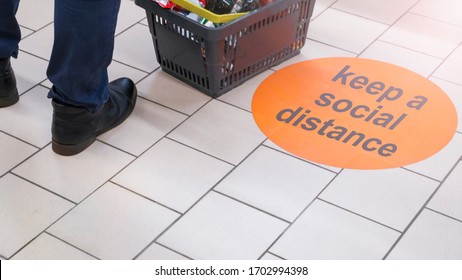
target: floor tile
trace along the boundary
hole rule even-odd
[[[146,17],[146,13],[144,9],[136,5],[133,0],[122,0],[120,10],[118,16],[116,31],[116,35],[124,31],[141,20]]]
[[[137,86],[139,95],[152,101],[163,105],[188,115],[192,114],[195,112],[211,99],[211,98],[186,84],[181,82],[175,78],[163,72],[159,69],[140,82]]]
[[[420,0],[418,4],[410,12],[424,16],[442,21],[460,26],[462,27],[462,17],[460,17],[460,12],[462,9],[462,3],[458,0],[437,0],[439,1],[431,0]]]
[[[172,132],[169,137],[187,145],[219,158],[232,164],[237,164],[241,161],[263,141],[265,137],[258,128],[255,123],[251,114],[242,110],[215,100],[213,100],[205,106]]]
[[[297,216],[305,209],[328,184],[334,177],[335,174],[305,162],[266,147],[263,147],[258,149],[221,182],[215,189],[220,192],[230,196],[290,222],[294,221]]]
[[[126,77],[131,79],[136,83],[143,79],[143,78],[147,76],[147,74],[146,73],[129,66],[123,64],[116,61],[112,61],[108,69],[108,74],[110,82],[111,81],[117,79],[121,77]]]
[[[390,254],[387,259],[435,260],[462,260],[462,239],[459,237],[462,236],[462,223],[456,221],[444,216],[429,210],[424,210]]]
[[[122,33],[115,38],[115,46],[113,58],[115,60],[147,72],[151,72],[159,67],[155,55],[154,47],[151,34],[148,27],[137,23],[136,25]]]
[[[169,225],[177,218],[178,214],[112,184],[108,183],[102,187],[51,227],[48,231],[55,236],[83,250],[96,257],[103,259],[132,259],[147,246]]]
[[[37,151],[39,150],[19,140],[0,132],[0,154],[2,158],[0,162],[0,177],[12,169],[17,165]]]
[[[357,54],[361,52],[384,32],[388,27],[387,25],[379,23],[334,9],[329,9],[311,22],[308,32],[308,36],[309,38]]]
[[[139,260],[164,260],[162,261],[169,260],[187,260],[189,259],[185,257],[166,248],[162,246],[155,243],[154,243],[136,259]]]
[[[462,221],[462,190],[461,186],[462,178],[462,162],[459,162],[455,169],[451,173],[442,185],[430,202],[427,207]]]
[[[0,209],[0,223],[3,227],[0,231],[0,255],[9,258],[73,207],[73,204],[11,174],[8,174],[0,178]]]
[[[408,224],[424,205],[440,183],[402,169],[398,168],[397,169],[377,170],[370,171],[354,170],[343,170],[320,196],[322,199],[358,214],[366,217],[400,231],[405,229]]]
[[[247,206],[218,194],[211,192],[175,224],[163,235],[158,240],[158,242],[181,253],[194,259],[258,259],[278,236],[288,225],[281,221]]]
[[[457,131],[462,133],[462,85],[458,85],[453,83],[442,80],[438,78],[433,78],[433,77],[429,79],[440,87],[450,98],[452,101],[457,111],[458,115],[458,126]]]
[[[134,159],[133,157],[118,150],[97,141],[80,154],[70,157],[61,156],[56,154],[52,151],[51,146],[48,146],[16,168],[13,172],[37,184],[74,202],[78,203],[107,181]]]
[[[21,94],[29,90],[38,84],[46,79],[46,70],[48,66],[48,62],[44,60],[29,54],[20,51],[17,59],[12,59],[11,63],[14,70],[17,82],[17,86],[19,94]]]
[[[391,0],[387,1],[377,0],[339,0],[331,7],[363,17],[386,24],[393,24],[397,20],[413,6],[419,0]]]
[[[301,50],[300,54],[284,62],[279,65],[271,68],[275,70],[279,70],[290,65],[307,60],[330,57],[355,57],[356,54],[342,50],[338,48],[332,47],[322,43],[307,39],[304,46]]]
[[[315,165],[331,171],[335,173],[339,173],[342,169],[342,168],[335,167],[306,160],[285,150],[277,145],[273,142],[271,140],[267,139],[264,143],[264,146],[270,147],[270,148],[281,151],[294,157],[310,162]]]
[[[41,58],[49,61],[50,59],[53,46],[54,38],[54,26],[51,24],[47,26],[32,34],[20,42],[20,49],[24,51],[37,56]]]
[[[262,260],[273,260],[277,261],[284,260],[270,253],[266,253],[262,258],[259,259]]]
[[[75,248],[52,236],[46,233],[43,233],[33,241],[24,248],[17,254],[11,259],[15,260],[94,260],[95,258]]]
[[[270,70],[268,70],[247,81],[243,84],[236,88],[220,96],[218,99],[235,106],[241,108],[250,112],[252,104],[252,99],[256,89],[266,78],[274,72]]]
[[[429,77],[439,66],[443,60],[404,48],[387,43],[386,42],[376,41],[359,56],[362,58],[375,59],[397,65],[408,69],[425,77]]]
[[[313,18],[317,16],[323,12],[327,9],[338,0],[316,0],[313,13]]]
[[[131,154],[138,156],[145,151],[168,133],[179,124],[186,119],[187,116],[140,98],[138,98],[136,106],[130,117],[116,129],[110,131],[98,137],[102,141],[125,151]]]
[[[462,85],[462,78],[460,74],[462,71],[462,45],[460,45],[444,62],[437,70],[434,74],[434,76],[442,79]]]
[[[34,31],[25,27],[21,26],[20,25],[21,34],[21,38],[24,38],[28,36],[34,32]]]
[[[37,30],[52,22],[54,18],[54,0],[42,0],[38,1],[34,0],[21,0],[18,11],[16,16],[19,24],[33,30]]]
[[[399,236],[399,233],[390,229],[336,207],[318,200],[306,210],[306,211],[289,229],[276,243],[269,251],[286,259],[301,260],[315,259],[319,260],[326,259],[333,259],[337,260],[348,259],[364,260],[369,259],[382,259]]]
[[[387,42],[440,58],[445,58],[455,49],[462,39],[462,28],[417,15],[407,14],[388,30],[380,39]]]
[[[50,101],[46,96],[48,92],[46,88],[39,86],[20,96],[20,101],[11,107],[3,108],[0,111],[0,130],[29,143],[37,147],[43,147],[51,142],[51,135],[50,131],[52,114],[52,109]]]
[[[157,202],[183,213],[188,209],[208,191],[232,169],[232,166],[228,164],[170,140],[163,139],[124,170],[113,179],[114,182],[136,192]]]
[[[448,145],[436,154],[425,160],[411,165],[405,166],[405,168],[430,177],[440,181],[442,181],[446,175],[453,167],[459,160],[462,155],[462,134],[456,133],[454,137]]]

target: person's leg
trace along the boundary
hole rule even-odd
[[[54,84],[48,96],[52,101],[54,111],[52,125],[52,148],[56,153],[64,155],[72,155],[80,152],[90,145],[98,135],[116,126],[126,119],[133,109],[136,99],[136,89],[132,81],[128,79],[120,79],[109,84],[107,70],[112,58],[114,43],[114,36],[120,0],[55,0],[55,19],[54,23],[55,35],[52,53],[47,73],[49,80]]]
[[[4,107],[12,105],[17,102],[19,98],[16,86],[16,81],[13,70],[10,63],[10,57],[17,57],[18,53],[18,46],[21,36],[20,28],[15,17],[16,12],[19,4],[19,0],[0,0],[0,107]]]
[[[55,38],[51,57],[47,72],[48,78],[54,85],[48,96],[62,103],[86,108],[94,112],[101,108],[108,98],[108,81],[107,68],[111,62],[114,44],[114,36],[118,13],[120,5],[120,0],[55,0],[55,11],[54,26]]]

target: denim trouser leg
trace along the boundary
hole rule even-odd
[[[0,58],[17,57],[18,53],[18,44],[20,40],[21,36],[20,29],[15,17],[16,12],[19,4],[19,0],[0,0]]]
[[[111,62],[114,48],[114,36],[118,13],[120,6],[120,0],[55,0],[55,13],[54,26],[55,38],[51,57],[47,72],[48,78],[54,85],[47,96],[63,103],[86,108],[90,111],[96,111],[107,101],[109,93],[107,68]]]

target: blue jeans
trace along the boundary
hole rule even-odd
[[[109,93],[107,68],[111,62],[114,48],[114,34],[121,0],[55,0],[54,29],[54,44],[47,71],[47,75],[53,86],[49,93],[48,97],[65,104],[86,108],[90,111],[98,111],[108,99]],[[17,57],[18,53],[18,45],[21,36],[19,26],[15,16],[20,0],[0,0],[0,58]]]

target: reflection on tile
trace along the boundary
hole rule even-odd
[[[77,203],[81,201],[133,160],[133,157],[118,150],[96,141],[91,146],[81,153],[71,157],[62,156],[55,154],[49,146],[38,153],[13,170],[13,172],[44,187]]]
[[[432,0],[420,0],[418,4],[410,12],[424,16],[435,19],[445,22],[457,25],[462,27],[462,17],[460,16],[460,12],[462,9],[462,3],[458,0],[440,0],[436,1]]]
[[[462,259],[462,239],[459,237],[462,236],[462,224],[459,222],[429,210],[424,210],[390,254],[387,259],[401,259],[424,260],[458,260]]]
[[[400,66],[408,69],[425,77],[427,77],[433,73],[438,67],[442,63],[442,59],[440,59],[427,55],[404,48],[393,45],[385,42],[377,41],[362,53],[360,57],[379,60]]]
[[[48,234],[42,234],[24,248],[11,259],[20,260],[93,260],[94,258],[87,254],[79,250]]]
[[[332,9],[328,9],[328,10],[312,21],[308,33],[309,38],[354,53],[360,53],[370,44],[385,31],[388,26],[384,24],[379,23],[340,11]],[[361,29],[361,33],[357,31]]]
[[[168,136],[180,142],[231,163],[236,164],[241,161],[266,138],[257,127],[251,114],[242,110],[215,100],[213,100],[205,106],[172,132]]]
[[[343,170],[321,195],[321,198],[334,204],[358,214],[398,230],[403,230],[419,211],[440,183],[402,169],[398,168],[393,169],[368,171],[356,170]]]
[[[276,243],[269,251],[287,259],[299,260],[304,259],[354,259],[358,260],[373,259],[382,259],[399,236],[398,232],[392,230],[326,203],[318,200],[308,208],[305,212]]]
[[[177,214],[115,185],[108,183],[102,187],[89,198],[80,204],[50,228],[49,232],[63,240],[101,259],[132,259],[147,246],[171,223],[177,218]]]
[[[113,181],[133,191],[180,212],[184,212],[189,208],[208,191],[232,169],[232,166],[194,150],[172,141],[163,139],[149,150],[113,179]]]
[[[308,163],[265,147],[257,150],[219,184],[215,189],[230,196],[291,222],[300,214],[303,210],[327,185],[333,178],[335,174],[322,169]]]
[[[432,199],[427,207],[462,221],[462,190],[461,186],[462,178],[462,164],[460,161],[454,170],[444,182],[438,191]]]
[[[434,76],[442,79],[462,85],[462,78],[460,74],[462,71],[462,45],[460,45],[445,61],[438,69],[434,74]]]
[[[8,258],[24,246],[68,211],[75,205],[11,174],[8,174],[0,178],[0,203],[2,211],[0,211],[0,223],[3,227],[0,231],[0,255]]]
[[[272,242],[287,226],[287,224],[261,212],[215,193],[211,192],[175,224],[163,235],[157,241],[171,248],[194,259],[258,259],[265,251]]]
[[[185,257],[166,248],[162,246],[155,243],[154,243],[136,259],[139,260],[187,260],[189,259]]]
[[[350,13],[386,24],[393,24],[397,20],[410,8],[419,0],[390,0],[386,1],[378,0],[339,0],[331,7]]]
[[[457,46],[462,38],[462,28],[454,26],[417,15],[407,14],[388,30],[380,39],[397,45],[440,58],[444,58],[450,54]]]

